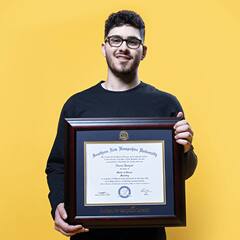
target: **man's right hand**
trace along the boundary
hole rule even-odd
[[[70,225],[64,221],[67,219],[67,215],[66,211],[64,207],[64,203],[60,203],[57,207],[55,213],[55,229],[60,232],[64,235],[67,236],[72,236],[78,233],[82,233],[87,232],[90,230],[86,228],[85,228],[81,225]]]

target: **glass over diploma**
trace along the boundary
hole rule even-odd
[[[85,168],[85,205],[103,205],[146,204],[165,204],[165,192],[164,149],[164,141],[130,141],[126,142],[84,142]]]

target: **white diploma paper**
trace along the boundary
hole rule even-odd
[[[165,188],[164,145],[164,141],[128,141],[126,142],[120,141],[114,142],[85,142],[84,146],[85,150],[84,154],[85,160],[84,166],[85,180],[84,186],[85,188],[85,205],[112,205],[137,204],[141,205],[158,204],[165,204]]]

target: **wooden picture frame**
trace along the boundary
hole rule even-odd
[[[71,224],[80,224],[88,228],[114,228],[137,227],[186,226],[185,193],[185,184],[183,164],[183,146],[177,144],[174,138],[174,124],[180,119],[176,118],[151,118],[65,118],[65,206],[68,216],[67,221]],[[123,167],[131,162],[129,172]],[[116,153],[112,153],[105,149],[115,149]],[[121,149],[129,152],[119,154]],[[135,190],[141,188],[145,190]],[[148,179],[144,182],[143,178]],[[97,153],[93,153],[96,149]]]

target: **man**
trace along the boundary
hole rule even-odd
[[[138,68],[140,63],[145,57],[147,52],[147,48],[144,44],[145,26],[141,17],[133,11],[120,11],[110,15],[105,24],[105,40],[102,46],[102,51],[108,65],[107,80],[101,81],[96,85],[69,98],[62,110],[59,122],[57,135],[51,152],[48,161],[46,171],[50,191],[49,196],[52,208],[52,213],[55,223],[55,229],[67,236],[72,236],[71,239],[89,239],[93,240],[128,239],[166,239],[164,228],[140,228],[118,229],[88,229],[81,225],[73,226],[66,223],[67,214],[64,208],[64,185],[63,181],[64,171],[64,156],[63,151],[64,147],[63,143],[64,133],[64,118],[87,117],[179,117],[179,121],[175,125],[175,138],[178,143],[184,145],[184,154],[185,174],[186,178],[190,177],[193,173],[196,166],[197,158],[193,151],[192,142],[193,133],[190,126],[187,121],[183,119],[183,112],[181,106],[175,97],[139,80],[138,75]]]

